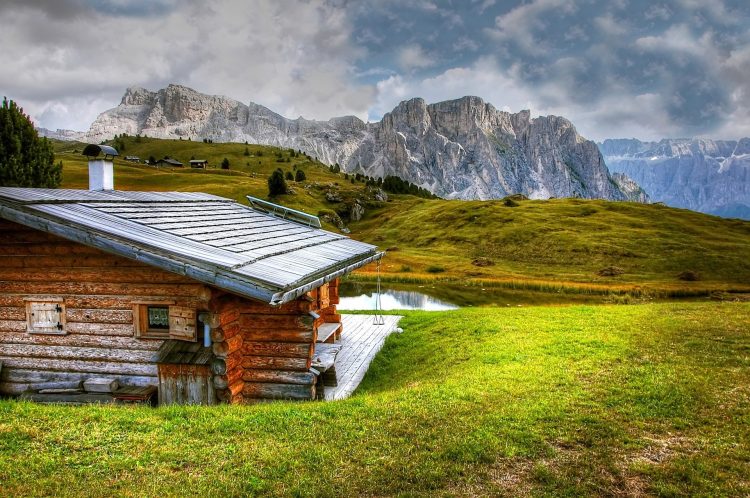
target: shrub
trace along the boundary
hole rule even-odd
[[[221,169],[229,169],[230,167],[230,163],[228,159],[228,158],[225,157],[222,162],[221,165]]]
[[[491,260],[485,257],[481,257],[477,258],[472,261],[472,265],[476,266],[481,267],[493,266],[495,263]]]
[[[597,273],[600,276],[607,277],[618,276],[623,274],[626,272],[621,267],[613,266],[609,266],[599,270]]]
[[[306,176],[303,170],[302,171],[301,169],[296,171],[295,180],[297,182],[301,182],[306,180]]]
[[[294,180],[294,176],[292,172],[289,171],[285,173],[285,179],[289,181],[293,181]]]
[[[435,274],[436,273],[441,273],[445,271],[445,268],[440,266],[436,266],[432,265],[434,266],[429,266],[426,268],[426,272]]]
[[[404,273],[412,272],[412,267],[407,265],[402,265],[399,270],[401,272],[406,272]]]
[[[700,280],[700,277],[698,273],[689,269],[678,274],[678,279],[685,281],[696,281]]]

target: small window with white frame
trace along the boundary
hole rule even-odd
[[[31,334],[44,334],[63,335],[67,334],[66,328],[65,307],[63,298],[30,298],[25,300],[26,304],[27,332]]]

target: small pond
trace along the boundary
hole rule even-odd
[[[381,284],[380,304],[382,310],[415,310],[438,311],[457,309],[458,306],[436,298],[422,292],[414,290],[399,290],[384,288]],[[348,289],[356,286],[342,285],[340,292],[340,302],[338,306],[340,309],[355,310],[374,310],[376,302],[376,288],[366,289]]]
[[[440,311],[472,306],[516,306],[550,304],[566,304],[603,302],[603,296],[576,295],[493,288],[484,288],[474,285],[464,285],[452,283],[416,284],[402,284],[389,282],[381,284],[381,310],[415,310]],[[362,282],[344,279],[340,287],[340,301],[338,308],[342,310],[375,310],[376,283]]]

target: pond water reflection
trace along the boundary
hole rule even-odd
[[[386,289],[381,287],[380,301],[382,310],[415,310],[438,311],[457,309],[456,305],[435,298],[419,291]],[[340,309],[357,310],[375,310],[376,293],[375,289],[359,290],[343,284],[340,293],[340,302],[338,306]]]
[[[456,309],[460,307],[489,306],[565,305],[570,304],[590,304],[607,302],[607,297],[602,295],[571,294],[529,291],[487,287],[472,285],[443,282],[428,283],[424,285],[384,282],[381,287],[381,302],[383,310],[422,310],[435,311]],[[344,279],[340,287],[340,301],[338,308],[344,310],[373,310],[375,305],[376,283]]]

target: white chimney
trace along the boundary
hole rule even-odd
[[[95,191],[110,190],[114,190],[114,179],[113,158],[119,154],[113,147],[103,145],[89,144],[83,149],[83,154],[89,158],[88,166],[89,172],[89,190]],[[98,157],[100,154],[104,154],[103,158]]]
[[[102,159],[90,160],[88,164],[89,174],[89,190],[114,190],[114,181],[113,162]]]

